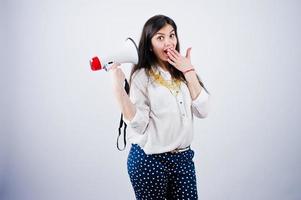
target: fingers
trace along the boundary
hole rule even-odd
[[[173,60],[171,61],[176,61],[177,58],[176,57],[173,53],[169,52],[167,52],[169,59]]]
[[[121,79],[125,79],[125,75],[123,71],[121,70],[123,69],[117,68],[115,72],[118,78]]]
[[[174,54],[178,57],[182,56],[181,55],[176,49],[172,49],[172,52],[174,52]]]
[[[115,69],[118,68],[121,64],[116,62],[117,63],[113,63],[109,68],[111,69]]]
[[[123,87],[125,78],[125,74],[123,72],[120,68],[117,68],[113,69],[111,74],[112,76],[113,87],[116,89],[124,88]]]
[[[168,63],[169,63],[174,66],[176,66],[176,63],[174,62],[169,58],[167,59]]]
[[[187,49],[186,54],[186,58],[190,59],[190,53],[192,48],[191,47]]]
[[[167,52],[170,57],[174,59],[174,60],[179,58],[181,55],[174,49],[168,49],[168,51]]]

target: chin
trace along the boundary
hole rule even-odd
[[[160,59],[165,62],[168,62],[168,56],[163,55]]]

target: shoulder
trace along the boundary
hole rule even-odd
[[[142,84],[146,84],[147,83],[149,78],[147,74],[145,69],[143,68],[144,69],[140,69],[134,72],[132,76],[131,81],[134,83]]]

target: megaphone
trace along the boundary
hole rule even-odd
[[[109,55],[100,58],[96,56],[91,59],[90,62],[91,69],[94,71],[105,69],[106,71],[110,70],[110,65],[111,67],[113,63],[120,63],[120,64],[124,63],[128,63],[137,64],[138,62],[138,49],[136,44],[132,38],[127,38],[122,46],[118,48],[118,51]]]

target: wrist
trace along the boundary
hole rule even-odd
[[[189,68],[181,72],[185,75],[186,73],[193,72],[196,70],[192,67]]]
[[[120,91],[124,90],[124,88],[123,84],[119,83],[113,83],[113,88],[116,92],[120,92]]]
[[[194,68],[190,69],[192,68],[188,69],[184,72],[183,71],[184,78],[185,76],[186,81],[191,82],[192,81],[197,77],[195,69]]]

